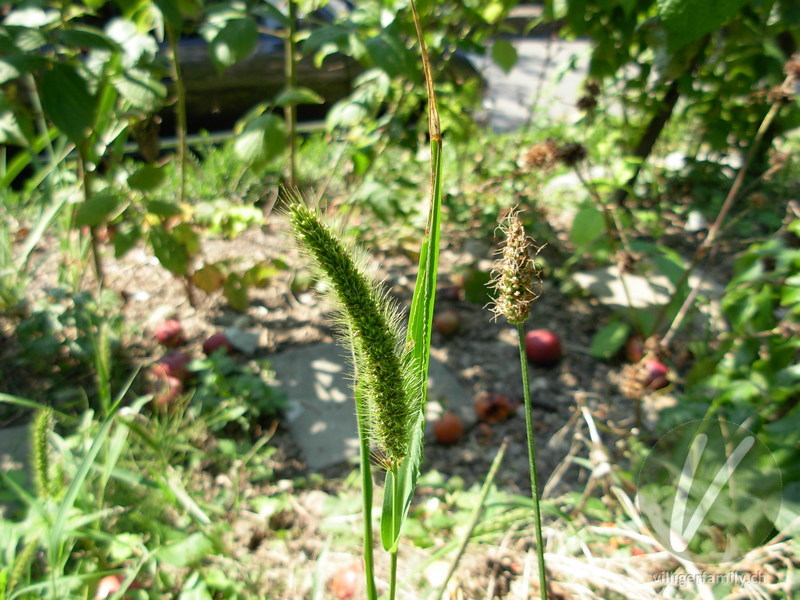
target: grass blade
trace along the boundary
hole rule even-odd
[[[106,438],[114,422],[116,410],[119,406],[119,401],[116,402],[102,424],[67,491],[59,507],[51,532],[48,553],[49,562],[51,566],[56,564],[56,553],[60,551],[63,542],[62,538],[64,534],[66,522],[81,489],[99,453],[103,447]]]
[[[431,337],[439,254],[442,193],[442,138],[432,76],[420,20],[413,0],[411,4],[420,49],[428,96],[429,127],[431,150],[431,199],[425,234],[421,248],[419,267],[410,313],[407,340],[413,366],[417,371],[415,379],[419,386],[417,394],[419,404],[413,429],[409,457],[394,474],[387,473],[387,483],[392,474],[393,493],[385,492],[383,505],[381,533],[383,546],[393,552],[397,549],[401,529],[412,500],[423,456],[424,430],[425,423],[424,414],[426,399]],[[384,519],[389,519],[390,527],[384,527]],[[396,498],[402,502],[402,507],[395,506]]]
[[[452,561],[446,577],[440,588],[436,599],[441,600],[443,597],[449,582],[455,572],[460,561],[474,532],[484,508],[488,494],[500,465],[504,457],[507,446],[507,439],[504,439],[495,457],[480,491],[479,498],[474,508],[470,518],[469,524],[461,540],[456,554]]]

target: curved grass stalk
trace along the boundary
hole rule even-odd
[[[442,599],[449,583],[456,570],[458,565],[477,526],[485,504],[487,496],[506,451],[508,440],[504,438],[487,475],[481,488],[478,500],[472,512],[469,523],[460,542],[458,549],[447,574],[436,596],[436,600]]]
[[[544,550],[534,436],[532,421],[532,408],[527,359],[525,351],[525,334],[523,325],[529,316],[533,304],[538,298],[536,287],[539,276],[530,250],[534,245],[527,235],[516,211],[512,210],[501,225],[501,230],[507,235],[501,258],[493,266],[492,284],[497,293],[492,309],[496,316],[503,316],[508,322],[516,327],[521,368],[524,400],[531,495],[533,506],[541,598],[547,600],[546,572],[544,558]]]
[[[518,343],[521,364],[527,438],[527,445],[529,465],[529,474],[531,486],[531,493],[535,523],[535,532],[540,592],[542,600],[547,600],[548,596],[544,555],[544,543],[543,538],[536,457],[532,418],[532,405],[530,395],[530,387],[527,360],[525,349],[524,331],[522,323],[517,323]]]

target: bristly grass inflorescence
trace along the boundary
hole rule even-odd
[[[51,479],[50,468],[49,443],[48,438],[53,427],[53,420],[51,410],[47,408],[42,408],[37,413],[33,422],[31,433],[31,453],[34,478],[39,498],[51,498],[54,491]]]
[[[532,248],[536,254],[540,250],[526,234],[517,210],[511,210],[500,225],[500,229],[505,235],[506,240],[500,252],[501,256],[495,263],[492,270],[491,284],[495,289],[496,295],[491,307],[496,316],[504,316],[512,325],[521,324],[528,318],[532,305],[539,297],[537,289],[540,283],[538,271],[535,265]]]
[[[389,469],[399,466],[408,455],[414,419],[414,410],[418,410],[418,403],[413,402],[413,389],[410,365],[406,353],[402,350],[403,342],[398,311],[382,289],[365,275],[355,258],[354,250],[346,245],[330,226],[326,225],[317,211],[310,208],[297,195],[292,195],[288,204],[287,211],[295,236],[305,251],[311,255],[321,273],[330,284],[331,293],[342,314],[342,331],[349,337],[353,347],[358,388],[364,400],[369,418],[370,434],[383,454],[382,460]]]

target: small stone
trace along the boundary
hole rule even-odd
[[[532,392],[545,391],[548,387],[548,381],[546,377],[536,377],[531,380],[530,388]]]
[[[707,228],[707,221],[700,210],[692,210],[688,215],[687,221],[685,225],[685,229],[687,232],[694,233],[701,231]]]

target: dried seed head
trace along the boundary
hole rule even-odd
[[[563,145],[558,148],[558,159],[568,166],[573,166],[582,161],[587,157],[587,150],[582,144],[575,142],[571,142]]]
[[[645,384],[646,374],[644,368],[644,361],[638,363],[625,365],[620,373],[619,388],[622,394],[626,397],[633,400],[641,400],[645,391]]]
[[[789,84],[788,79],[787,81],[770,89],[767,93],[767,101],[771,104],[781,104],[783,105],[792,103],[796,94],[793,83]]]
[[[526,234],[517,212],[511,210],[500,227],[507,239],[500,252],[501,256],[495,263],[492,270],[492,278],[490,284],[495,288],[496,296],[491,308],[496,315],[505,317],[512,324],[521,324],[528,318],[532,304],[538,299],[539,295],[536,290],[540,280],[531,251],[533,247],[538,254],[539,249]]]
[[[592,95],[586,94],[578,99],[576,106],[578,109],[584,112],[590,113],[597,108],[598,104],[596,97]]]
[[[786,64],[784,68],[784,73],[794,81],[800,80],[800,54],[794,54],[791,58]]]
[[[586,81],[584,85],[584,89],[585,89],[588,95],[595,97],[599,95],[601,90],[601,85],[599,81],[595,79],[591,79]]]
[[[520,157],[519,162],[520,167],[533,171],[538,170],[545,170],[553,168],[557,161],[557,157],[558,145],[552,140],[548,140],[534,144],[524,151]]]

